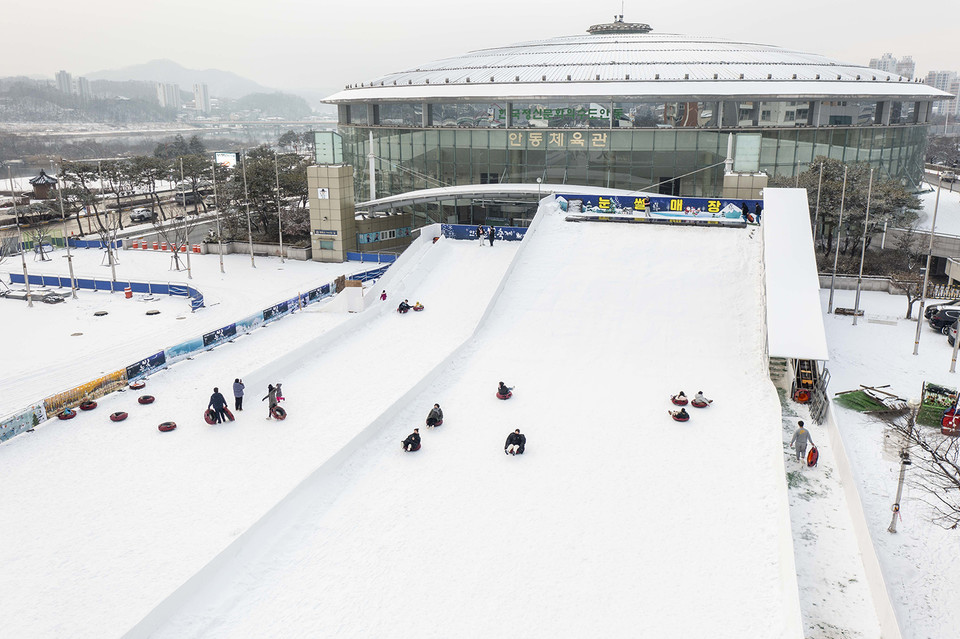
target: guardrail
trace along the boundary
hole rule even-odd
[[[130,288],[132,293],[142,293],[186,297],[190,298],[191,312],[196,311],[204,306],[204,297],[199,290],[191,286],[180,283],[172,283],[138,282],[127,280],[120,280],[116,281],[85,277],[78,277],[73,279],[77,288],[84,289],[115,292]],[[55,275],[29,275],[30,285],[45,286],[70,287],[71,283],[69,276]],[[24,276],[20,273],[10,272],[8,276],[12,284],[24,284]]]
[[[60,413],[65,409],[76,406],[84,400],[97,398],[124,387],[129,382],[146,376],[201,351],[210,350],[258,327],[277,320],[336,293],[335,283],[332,281],[273,305],[247,317],[194,338],[164,349],[127,366],[91,381],[49,396],[9,415],[0,421],[0,443],[32,428]],[[389,268],[389,264],[376,269],[355,274],[350,278],[365,281],[379,278]],[[177,291],[196,290],[181,284],[163,284],[139,283],[146,286],[165,287],[169,295],[182,295]],[[52,276],[65,283],[69,287],[69,279]]]

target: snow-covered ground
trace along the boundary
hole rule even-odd
[[[960,587],[960,534],[955,530],[944,530],[929,523],[926,510],[913,490],[906,488],[896,535],[887,532],[895,499],[899,469],[896,447],[885,446],[886,428],[868,416],[834,405],[835,415],[856,477],[868,524],[905,639],[960,638],[960,608],[957,604]],[[874,386],[888,384],[891,391],[905,398],[919,397],[924,380],[952,387],[960,386],[960,374],[949,372],[952,350],[945,337],[923,324],[918,356],[912,355],[917,322],[904,320],[906,297],[877,292],[861,293],[861,307],[866,313],[854,327],[850,316],[826,315],[828,290],[821,293],[831,358],[828,365],[832,375],[831,388],[833,392],[855,389],[861,384]],[[835,306],[853,307],[855,291],[835,291]]]
[[[934,208],[937,208],[936,227],[936,233],[952,235],[960,235],[960,193],[949,191],[945,189],[941,189],[939,203],[936,203],[937,193],[935,187],[934,190],[921,194],[920,198],[923,206],[918,222],[917,229],[928,230],[932,224]]]
[[[52,289],[68,295],[65,303],[50,305],[35,301],[32,309],[23,301],[0,299],[0,322],[6,329],[3,342],[4,366],[0,367],[0,417],[38,400],[119,369],[160,350],[234,322],[267,307],[328,282],[341,275],[368,270],[377,266],[355,262],[337,264],[288,260],[281,264],[279,258],[257,257],[255,270],[248,255],[224,255],[224,273],[220,273],[218,255],[191,255],[192,280],[185,271],[170,270],[170,254],[151,251],[120,250],[116,278],[140,281],[188,283],[203,292],[206,307],[191,314],[188,298],[160,296],[146,302],[142,294],[126,300],[122,292],[115,293],[80,290],[76,301],[69,296],[69,289],[31,287],[35,295]],[[97,249],[73,249],[74,275],[110,280],[110,267],[103,265],[104,251]],[[33,261],[29,256],[27,266],[29,274],[69,274],[65,250],[56,250],[48,262]],[[4,282],[9,282],[8,272],[22,273],[20,257],[8,259],[0,267]],[[318,315],[317,327],[330,328],[344,319],[344,315]],[[145,316],[147,309],[160,310],[160,315]],[[94,318],[94,311],[107,311],[108,315]]]

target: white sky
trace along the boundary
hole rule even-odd
[[[5,50],[19,54],[0,56],[0,75],[52,75],[61,68],[78,75],[165,58],[194,69],[215,68],[231,71],[274,88],[335,88],[466,51],[545,37],[583,33],[590,24],[611,21],[621,3],[526,2],[495,0],[473,3],[446,3],[433,0],[369,0],[357,3],[310,0],[277,0],[270,2],[243,0],[171,0],[161,3],[134,3],[117,0],[89,0],[81,4],[57,0],[46,4],[11,2],[3,9],[3,23],[18,26],[2,30]],[[919,12],[900,2],[876,0],[867,9],[860,3],[813,0],[800,4],[752,3],[753,11],[709,0],[689,0],[670,13],[635,0],[624,4],[625,20],[651,24],[655,31],[730,37],[824,54],[847,62],[864,63],[889,51],[896,57],[913,54],[919,74],[932,69],[960,69],[960,50],[955,47],[955,26],[948,20],[937,20],[931,11]]]

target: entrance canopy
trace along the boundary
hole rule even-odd
[[[764,205],[761,228],[763,234],[769,356],[801,359],[828,360],[828,354],[819,295],[820,286],[814,251],[807,195],[804,189],[765,188],[764,193]]]
[[[519,201],[534,201],[551,193],[594,195],[605,195],[623,197],[645,197],[657,194],[635,191],[565,184],[508,183],[461,185],[418,190],[359,203],[355,205],[355,210],[370,212],[384,211],[415,204],[463,199],[515,199]]]

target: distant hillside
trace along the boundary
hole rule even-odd
[[[79,96],[62,94],[47,83],[40,83],[25,79],[5,79],[0,82],[0,121],[13,122],[36,122],[49,121],[72,122],[98,122],[120,124],[148,121],[167,121],[176,119],[176,111],[161,109],[154,99],[137,95],[126,95],[121,99],[114,97],[81,100]]]
[[[174,83],[178,84],[182,90],[192,92],[194,83],[207,83],[211,96],[235,99],[253,93],[268,92],[272,89],[231,72],[214,69],[195,70],[186,68],[171,60],[161,59],[117,69],[101,71],[85,74],[91,80],[136,81]]]
[[[224,104],[223,108],[234,113],[247,111],[262,117],[279,117],[287,119],[295,119],[309,116],[313,113],[310,105],[302,97],[278,92],[272,93],[254,93]]]

